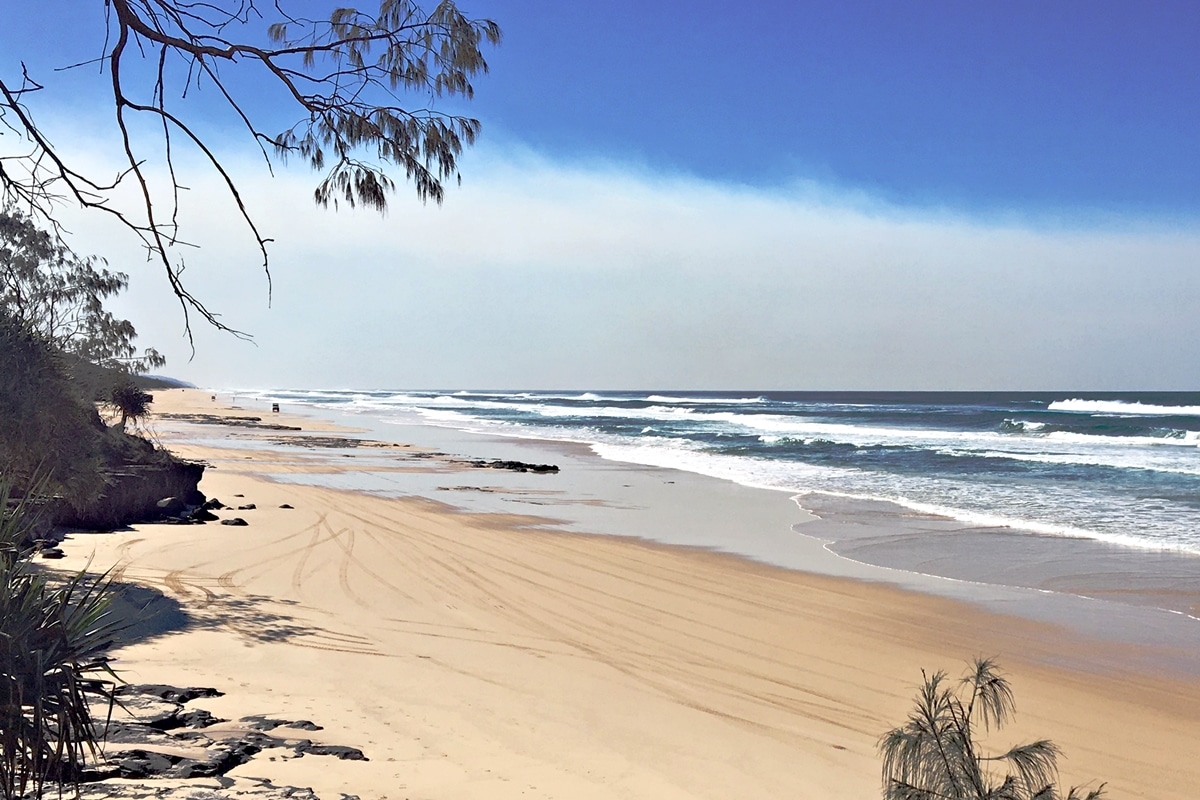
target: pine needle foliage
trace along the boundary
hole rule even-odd
[[[1057,788],[1059,748],[1047,739],[1018,745],[1001,754],[988,753],[979,745],[978,734],[1001,729],[1012,717],[1015,710],[1014,693],[993,659],[976,659],[962,679],[954,684],[944,672],[925,675],[906,724],[883,735],[878,746],[883,759],[883,800],[1099,800],[1103,795],[1103,785],[1091,791],[1072,786],[1064,797]]]
[[[317,204],[385,210],[399,173],[411,183],[419,200],[442,203],[446,180],[459,180],[457,157],[481,135],[479,120],[434,106],[452,99],[455,109],[474,97],[474,79],[489,72],[483,49],[500,44],[502,31],[493,20],[471,18],[452,0],[372,0],[362,8],[293,0],[92,0],[91,5],[101,5],[106,23],[104,48],[64,67],[100,67],[113,107],[122,171],[115,177],[97,174],[74,161],[39,128],[32,109],[44,87],[24,69],[19,77],[0,75],[0,128],[14,133],[20,146],[15,155],[0,154],[0,196],[53,223],[57,204],[65,202],[104,213],[138,237],[153,260],[161,264],[186,316],[193,310],[218,329],[232,330],[184,287],[180,245],[189,245],[180,216],[180,194],[188,189],[175,169],[179,151],[190,150],[217,175],[232,208],[255,241],[269,282],[268,236],[259,229],[210,132],[212,106],[187,101],[207,92],[260,151],[269,168],[273,157],[300,160],[322,175],[312,195]],[[294,123],[282,128],[265,107],[290,115]]]

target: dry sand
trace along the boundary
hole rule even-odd
[[[314,720],[326,728],[312,737],[363,748],[370,762],[260,757],[230,774],[313,788],[325,800],[347,793],[367,798],[865,798],[879,795],[879,734],[903,721],[923,669],[957,671],[976,654],[998,655],[1016,690],[1019,720],[995,744],[1046,736],[1065,750],[1063,782],[1107,781],[1111,798],[1200,798],[1200,682],[1157,675],[1078,669],[1093,650],[1111,665],[1115,646],[1074,637],[1063,630],[888,586],[777,569],[726,556],[550,530],[529,517],[466,514],[430,500],[394,499],[268,481],[255,473],[305,468],[303,453],[171,447],[211,463],[201,489],[227,503],[254,503],[257,509],[235,512],[249,527],[147,525],[115,534],[73,536],[66,546],[70,565],[118,566],[130,580],[156,587],[182,603],[191,620],[183,629],[118,650],[116,667],[128,681],[215,686],[227,695],[198,704],[228,719],[252,713]],[[156,411],[239,414],[195,391],[158,392]],[[328,431],[330,427],[268,414],[266,420]],[[170,444],[181,423],[165,421],[160,435]]]

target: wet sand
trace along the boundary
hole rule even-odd
[[[1178,551],[1137,549],[1090,539],[1033,534],[1006,529],[966,525],[943,517],[917,513],[891,503],[866,501],[810,493],[796,499],[820,518],[803,526],[799,532],[831,542],[830,550],[846,557],[876,565],[975,582],[1033,588],[1173,611],[1200,620],[1200,555]]]

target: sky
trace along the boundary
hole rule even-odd
[[[1200,5],[1193,2],[708,2],[460,0],[465,12],[498,20],[505,34],[470,104],[445,104],[483,121],[483,140],[461,158],[462,185],[449,185],[443,206],[423,206],[401,185],[386,215],[313,208],[314,175],[302,168],[268,170],[212,91],[194,91],[178,103],[229,167],[272,246],[271,295],[249,238],[232,217],[215,176],[192,154],[179,154],[189,238],[202,246],[186,251],[188,286],[252,343],[197,326],[194,357],[162,273],[104,219],[63,208],[77,251],[102,254],[131,276],[131,289],[115,306],[170,360],[164,372],[212,388],[349,388],[1198,390],[1200,368]],[[100,0],[46,0],[0,29],[0,74],[11,81],[23,60],[46,87],[29,105],[63,151],[105,176],[118,169],[103,76],[96,67],[53,71],[97,54],[105,36]],[[255,119],[283,128],[296,114],[261,75],[234,79]],[[290,6],[316,15],[333,4],[299,0]],[[153,148],[152,130],[140,130],[138,142]]]

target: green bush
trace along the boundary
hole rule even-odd
[[[18,490],[29,485],[35,474],[43,474],[47,480],[49,491],[64,495],[73,505],[81,505],[94,499],[102,489],[103,481],[100,472],[104,427],[93,405],[81,397],[66,371],[60,354],[47,342],[0,311],[0,471]]]
[[[146,417],[149,413],[153,397],[131,381],[127,381],[113,387],[107,400],[107,406],[120,416],[120,428],[123,432],[130,419],[137,421]]]

